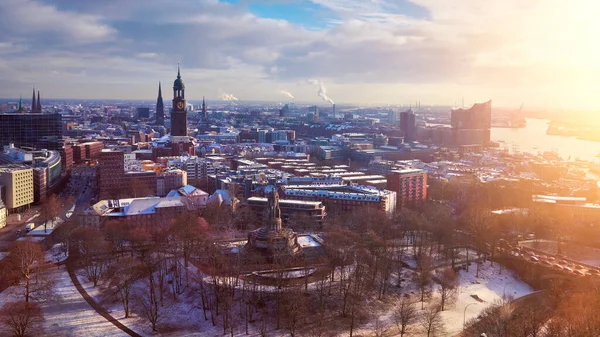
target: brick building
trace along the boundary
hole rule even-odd
[[[156,195],[157,181],[156,172],[152,171],[136,172],[125,172],[124,157],[124,153],[119,151],[104,150],[100,152],[97,178],[98,182],[99,199],[115,199],[121,196],[141,196]]]
[[[411,203],[425,201],[427,197],[427,174],[424,170],[416,169],[406,169],[402,170],[392,170],[387,176],[387,189],[396,192],[397,196],[397,206],[398,208],[402,207],[408,203]]]
[[[61,156],[61,162],[62,166],[65,171],[68,171],[72,169],[74,164],[73,153],[73,149],[72,145],[65,145],[64,148],[59,151]]]

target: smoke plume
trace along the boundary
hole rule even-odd
[[[223,93],[221,96],[221,99],[225,101],[238,101],[239,99],[232,94]]]
[[[291,92],[285,90],[281,90],[280,93],[288,97],[293,100],[296,98],[290,93]]]
[[[323,100],[331,104],[334,104],[334,102],[331,98],[327,96],[327,90],[323,83],[318,80],[313,79],[309,80],[309,84],[316,85],[318,88],[318,96]]]

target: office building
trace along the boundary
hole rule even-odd
[[[12,143],[17,147],[29,147],[38,149],[59,150],[63,148],[62,129],[62,118],[60,114],[15,113],[0,114],[0,146],[5,146]]]
[[[205,99],[203,96],[202,109],[202,114],[203,122],[207,123],[208,121],[208,114],[207,112]]]
[[[375,187],[367,186],[359,186],[339,185],[319,185],[315,186],[297,185],[287,185],[281,186],[282,192],[282,198],[290,200],[319,201],[323,203],[329,212],[342,212],[357,211],[364,209],[379,210],[391,216],[395,210],[397,205],[396,192],[388,190],[383,190]]]
[[[317,152],[319,159],[324,160],[340,160],[344,159],[344,156],[342,147],[336,146],[319,146],[318,148],[318,152]]]
[[[412,109],[400,113],[400,127],[404,134],[404,141],[407,142],[415,141],[416,131],[416,117]]]
[[[158,175],[156,179],[157,187],[157,195],[163,197],[167,195],[171,190],[179,189],[183,186],[187,185],[187,172],[179,169],[170,169],[162,172]]]
[[[33,169],[29,167],[21,165],[10,164],[0,167],[0,185],[3,185],[3,195],[1,196],[5,203],[7,209],[12,212],[20,211],[29,207],[30,204],[34,202],[34,190]]]
[[[138,107],[137,110],[137,118],[142,119],[148,119],[150,116],[150,108],[146,107]]]
[[[137,197],[141,196],[156,195],[157,181],[157,175],[155,171],[126,172],[125,167],[125,157],[123,152],[108,150],[103,150],[99,156],[98,173],[97,173],[99,199],[115,199],[121,196],[132,196]]]
[[[46,198],[48,191],[52,191],[61,181],[62,168],[62,160],[59,151],[41,150],[28,150],[16,148],[12,145],[5,146],[2,153],[0,153],[0,161],[10,164],[17,165],[21,165],[33,168],[34,194],[34,202],[38,203],[42,201]]]

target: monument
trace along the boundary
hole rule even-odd
[[[273,255],[278,254],[282,254],[294,255],[300,252],[300,246],[298,242],[298,236],[292,229],[282,227],[281,211],[279,205],[279,195],[274,187],[268,195],[266,226],[260,228],[249,233],[245,250],[256,252],[270,260],[272,260]]]

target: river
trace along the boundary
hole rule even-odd
[[[562,158],[574,160],[577,158],[590,161],[600,161],[596,156],[600,153],[600,142],[581,140],[574,137],[570,137],[551,135],[546,135],[547,126],[550,120],[527,118],[527,127],[518,129],[514,128],[491,128],[491,140],[500,143],[500,147],[507,147],[510,151],[514,150],[535,153],[549,151],[556,151]]]

